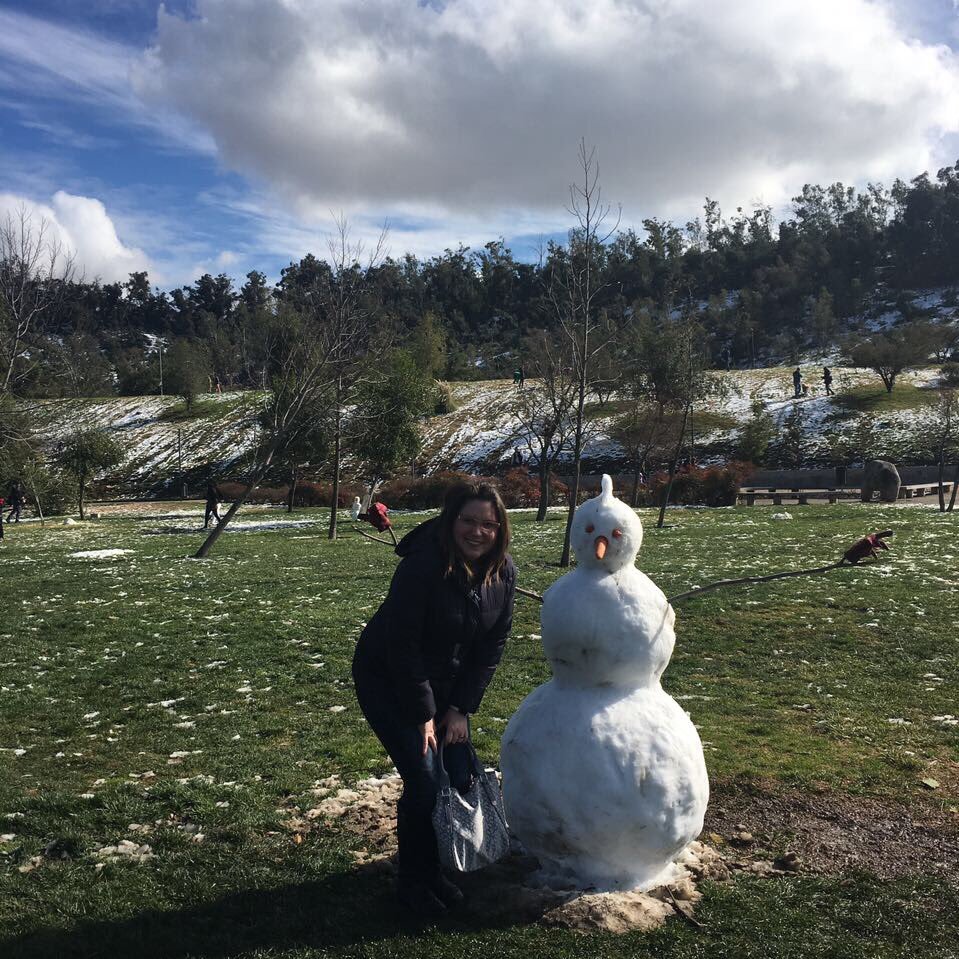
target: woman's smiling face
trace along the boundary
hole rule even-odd
[[[485,500],[471,499],[465,502],[454,522],[453,537],[456,548],[462,559],[468,563],[480,560],[492,550],[496,543],[500,527],[496,510],[493,504]]]

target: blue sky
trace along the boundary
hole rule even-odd
[[[21,205],[52,222],[61,239],[76,250],[87,276],[115,280],[141,268],[166,289],[209,271],[241,276],[256,267],[275,279],[284,265],[310,251],[325,255],[332,213],[348,215],[355,239],[370,246],[385,220],[390,222],[389,252],[428,256],[461,243],[476,246],[502,235],[520,256],[532,258],[540,238],[561,235],[571,222],[566,208],[580,136],[597,147],[604,193],[630,227],[653,215],[684,221],[697,214],[705,195],[719,199],[725,211],[763,201],[781,212],[805,182],[886,182],[954,162],[959,154],[959,18],[952,0],[776,0],[739,0],[732,6],[708,0],[456,0],[426,4],[410,0],[168,0],[164,5],[146,0],[0,0],[0,215]]]

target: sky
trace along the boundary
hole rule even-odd
[[[189,283],[207,271],[241,278],[256,268],[275,281],[284,266],[308,253],[326,256],[334,217],[346,216],[353,240],[370,249],[388,222],[388,254],[428,257],[462,244],[475,248],[500,237],[524,260],[570,227],[569,186],[582,180],[576,157],[581,138],[596,151],[603,199],[629,228],[654,215],[683,223],[700,213],[705,196],[717,199],[727,215],[763,202],[783,216],[804,183],[887,183],[955,163],[959,155],[959,0],[337,0],[0,0],[0,217],[24,209],[77,257],[86,278],[113,282],[144,268],[163,289]]]

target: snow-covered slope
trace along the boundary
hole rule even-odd
[[[172,482],[180,470],[197,477],[211,467],[222,473],[251,447],[255,437],[255,412],[262,396],[254,393],[229,393],[202,397],[197,416],[183,417],[181,399],[155,396],[48,401],[40,404],[38,415],[46,441],[52,448],[75,428],[97,426],[113,431],[127,451],[127,459],[115,479],[126,490],[159,490]],[[897,396],[909,396],[908,403],[876,413],[850,411],[844,397],[865,391],[881,394],[883,388],[874,372],[833,366],[835,398],[825,396],[820,382],[821,364],[803,364],[804,377],[813,389],[808,397],[793,398],[792,366],[714,373],[718,394],[695,409],[694,422],[706,412],[724,415],[731,427],[709,433],[697,429],[697,448],[703,460],[724,458],[730,452],[738,427],[748,419],[753,398],[759,398],[778,422],[797,406],[803,411],[811,464],[824,453],[830,437],[854,429],[862,417],[878,426],[892,458],[912,450],[921,431],[934,419],[929,404],[935,397],[936,368],[929,368],[903,374],[897,382]],[[423,426],[423,447],[417,466],[427,471],[446,468],[485,471],[507,463],[516,448],[529,452],[516,412],[521,388],[504,379],[450,384],[455,411],[429,419]],[[594,410],[585,452],[592,468],[614,467],[622,452],[607,436],[615,407],[615,397],[605,410]],[[536,388],[533,380],[525,388]]]
[[[42,436],[52,450],[75,430],[95,427],[109,430],[124,448],[124,463],[111,478],[118,486],[129,490],[156,491],[173,482],[180,469],[187,475],[204,473],[209,467],[221,472],[248,450],[254,441],[256,414],[261,394],[236,392],[205,396],[197,402],[196,415],[184,416],[182,399],[156,396],[96,398],[42,401],[31,405]]]

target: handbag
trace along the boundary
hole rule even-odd
[[[472,783],[463,795],[452,784],[443,762],[443,744],[440,744],[436,757],[436,767],[439,790],[432,817],[441,864],[449,870],[463,872],[475,871],[498,861],[509,853],[510,841],[500,787],[495,772],[484,770],[471,742],[466,742],[472,768]]]

